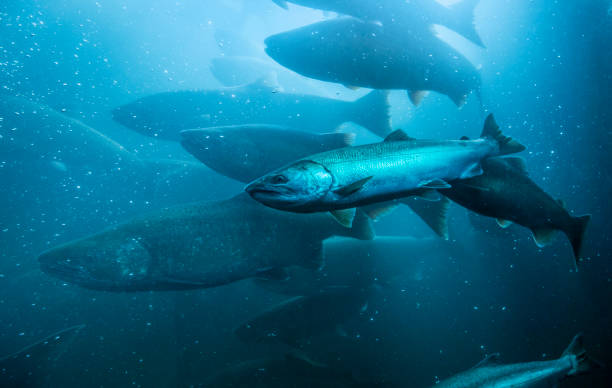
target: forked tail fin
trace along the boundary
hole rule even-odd
[[[381,90],[375,90],[360,98],[353,103],[352,117],[349,120],[367,129],[371,132],[383,138],[391,132],[390,113],[389,111],[390,107],[388,99],[388,92]]]
[[[578,375],[589,371],[594,368],[597,368],[603,366],[599,362],[589,357],[587,354],[583,344],[583,334],[579,332],[573,339],[569,345],[562,354],[561,358],[562,357],[569,355],[575,356],[576,362],[572,364],[572,369],[566,374],[569,376]]]
[[[452,12],[454,21],[453,25],[448,27],[452,29],[469,40],[481,47],[486,48],[475,28],[474,21],[474,11],[480,0],[464,0],[450,7]]]
[[[497,142],[499,149],[499,155],[504,155],[516,153],[520,152],[526,149],[526,147],[517,141],[511,138],[504,135],[495,121],[493,114],[489,114],[485,120],[484,126],[482,132],[480,136],[482,138],[488,138],[493,140]]]

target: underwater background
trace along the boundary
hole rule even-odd
[[[605,365],[612,365],[612,284],[610,231],[612,227],[612,141],[612,6],[609,1],[505,1],[481,0],[475,11],[474,25],[487,48],[482,49],[444,27],[437,31],[481,71],[482,108],[474,94],[460,110],[444,95],[431,92],[416,108],[401,89],[390,92],[392,126],[418,138],[449,139],[479,135],[486,112],[492,112],[505,132],[528,146],[522,154],[532,179],[555,198],[562,198],[575,215],[592,214],[577,273],[574,269],[570,245],[562,235],[544,249],[534,245],[530,231],[515,225],[501,230],[492,219],[471,215],[456,204],[449,211],[449,240],[415,252],[397,246],[372,253],[357,249],[335,250],[334,257],[380,256],[382,262],[402,263],[400,275],[385,281],[356,318],[331,331],[312,337],[300,348],[309,358],[338,370],[349,371],[359,381],[395,386],[424,387],[471,367],[489,353],[499,352],[505,363],[558,358],[576,332],[583,332],[590,355]],[[162,176],[153,188],[138,186],[147,167],[127,177],[114,175],[97,155],[95,145],[77,143],[68,158],[47,158],[56,151],[33,146],[28,153],[3,145],[0,149],[0,356],[7,355],[66,327],[85,324],[78,336],[61,350],[61,357],[42,357],[28,383],[34,386],[80,387],[127,386],[199,386],[220,370],[247,360],[283,355],[287,350],[284,344],[243,343],[233,332],[237,325],[288,298],[247,280],[204,290],[120,292],[89,290],[43,274],[37,259],[42,251],[163,207],[196,201],[227,199],[243,191],[244,184],[211,171]],[[288,11],[269,1],[228,0],[210,1],[3,1],[0,5],[0,99],[20,97],[82,122],[117,142],[141,159],[198,162],[177,143],[144,136],[112,120],[114,108],[155,93],[225,87],[211,72],[211,60],[221,57],[252,57],[276,67],[282,90],[353,101],[369,92],[289,74],[265,55],[263,40],[271,35],[336,16],[326,12],[290,5]],[[429,228],[405,207],[373,223],[378,236],[404,236],[429,242],[436,238]],[[565,387],[612,387],[612,372],[606,367],[561,383]],[[340,129],[357,134],[357,144],[379,141],[377,136],[350,122]],[[25,144],[38,144],[36,132],[15,134],[6,125],[0,128],[0,142],[21,135]],[[252,83],[259,75],[242,71],[234,76]],[[0,125],[15,113],[9,109],[0,112]]]

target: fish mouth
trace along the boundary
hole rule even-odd
[[[254,199],[266,205],[273,207],[285,207],[293,204],[297,201],[293,197],[293,191],[285,187],[276,187],[259,183],[253,183],[245,186],[245,191]]]

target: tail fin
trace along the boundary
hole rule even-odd
[[[482,138],[487,138],[492,139],[498,143],[499,149],[499,155],[504,155],[516,153],[520,152],[526,149],[526,147],[510,137],[505,136],[501,131],[498,126],[494,119],[493,114],[489,114],[485,120],[483,130],[480,136]]]
[[[566,374],[569,376],[585,373],[589,371],[594,368],[597,368],[603,366],[599,362],[589,357],[586,353],[583,343],[583,334],[579,332],[573,339],[569,345],[562,354],[561,358],[568,355],[576,356],[576,363],[572,362],[573,366],[571,370]]]
[[[384,137],[391,132],[390,113],[389,111],[390,107],[388,99],[388,91],[379,90],[375,90],[357,100],[353,104],[354,107],[352,121],[361,126],[365,127],[371,132],[381,137]]]
[[[469,40],[481,47],[485,49],[485,46],[477,32],[474,25],[474,11],[480,0],[464,0],[450,7],[455,21],[452,26],[448,26]]]
[[[574,256],[577,262],[580,257],[582,245],[583,240],[585,232],[591,218],[591,215],[582,215],[584,216],[572,217],[571,223],[569,229],[565,231],[565,232],[569,239],[573,249]]]

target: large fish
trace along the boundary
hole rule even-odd
[[[277,4],[286,9],[288,2],[307,7],[353,16],[360,19],[394,25],[398,28],[404,28],[406,33],[415,28],[422,29],[428,28],[433,24],[442,25],[457,32],[481,47],[485,47],[474,27],[473,18],[474,10],[480,0],[464,0],[449,7],[444,6],[435,0],[316,0],[272,0]]]
[[[351,87],[362,87],[378,89],[398,89],[407,90],[413,103],[418,105],[427,91],[435,91],[448,96],[458,106],[463,106],[472,90],[479,94],[480,86],[480,76],[478,71],[462,54],[430,33],[411,33],[398,37],[394,29],[378,23],[351,18],[341,18],[324,21],[271,36],[265,40],[267,54],[280,64],[304,76],[324,81],[339,83]]]
[[[298,346],[300,342],[320,333],[333,330],[350,318],[358,316],[366,303],[369,294],[368,290],[354,287],[344,287],[332,287],[315,294],[291,298],[261,313],[240,325],[235,331],[236,335],[244,342],[279,342],[294,346]]]
[[[539,361],[502,365],[497,363],[498,354],[494,354],[486,358],[473,368],[442,381],[433,387],[440,388],[506,388],[519,387],[524,388],[550,386],[557,386],[560,380],[583,373],[587,372],[593,367],[597,366],[597,363],[588,357],[582,343],[583,336],[579,334],[572,341],[560,358],[547,361]]]
[[[116,108],[113,112],[113,119],[123,125],[145,135],[170,140],[180,140],[179,132],[186,129],[233,125],[254,124],[267,124],[285,126],[301,130],[317,132],[328,131],[346,122],[354,122],[383,137],[390,131],[390,120],[387,93],[382,91],[374,91],[354,102],[326,98],[313,95],[284,93],[262,80],[245,86],[215,90],[185,91],[161,93],[142,98],[132,103]]]
[[[289,128],[269,125],[243,125],[189,130],[181,132],[181,143],[184,148],[204,164],[223,175],[247,183],[279,167],[305,156],[351,145],[355,136],[350,133],[337,133],[320,134],[295,130]]]
[[[464,140],[451,141],[421,140],[412,139],[400,130],[395,131],[382,142],[330,151],[310,156],[270,173],[249,184],[245,189],[256,200],[270,207],[293,212],[310,212],[331,211],[343,225],[349,226],[355,213],[352,208],[414,195],[435,196],[435,189],[450,189],[449,181],[473,177],[482,174],[481,161],[489,157],[520,152],[526,148],[520,143],[502,134],[493,117],[488,115],[480,138],[472,141]]]
[[[583,238],[591,215],[586,215],[574,217],[566,209],[563,201],[554,199],[540,188],[528,175],[522,159],[513,157],[507,158],[493,158],[482,161],[483,174],[469,179],[451,182],[452,188],[441,192],[453,201],[479,214],[496,218],[498,223],[502,227],[507,227],[513,222],[526,227],[532,231],[535,242],[541,247],[550,243],[558,230],[566,234],[572,245],[574,256],[577,261],[580,256]]]
[[[327,215],[298,215],[277,211],[261,205],[242,194],[228,200],[202,203],[171,208],[138,218],[89,237],[70,242],[42,253],[39,258],[41,269],[48,274],[86,288],[120,291],[188,289],[216,287],[250,277],[272,275],[280,268],[296,265],[317,269],[322,263],[322,241],[334,235],[340,235],[369,239],[374,236],[366,216],[359,217],[351,230],[342,227]]]

